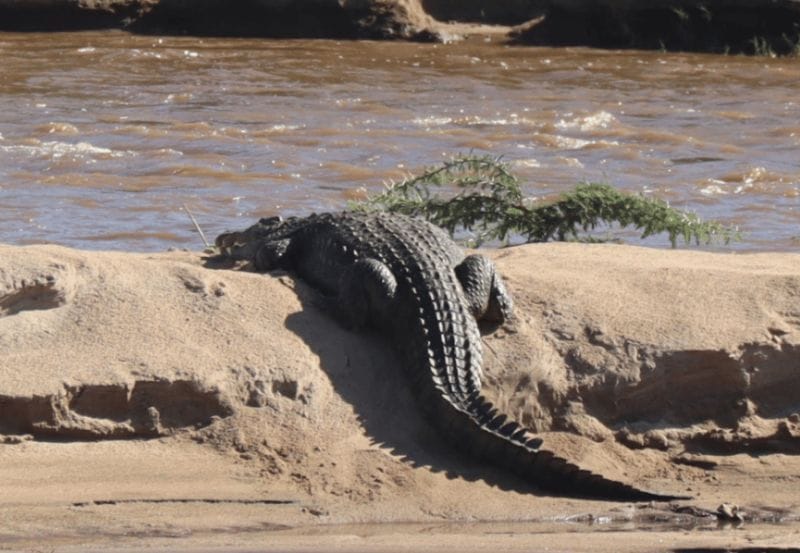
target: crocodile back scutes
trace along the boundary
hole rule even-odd
[[[463,292],[453,270],[454,264],[460,261],[460,253],[443,231],[426,222],[402,216],[379,213],[343,213],[329,220],[321,216],[312,224],[325,226],[324,233],[318,226],[312,234],[337,242],[311,248],[318,250],[347,250],[358,258],[373,258],[386,265],[397,279],[397,290],[391,323],[392,333],[403,339],[412,341],[408,348],[414,362],[406,367],[412,374],[412,380],[430,380],[453,402],[464,405],[468,396],[480,390],[482,355],[480,336],[476,321],[469,311]],[[313,261],[319,273],[319,260]],[[326,255],[330,264],[330,251]]]

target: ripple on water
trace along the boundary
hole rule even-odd
[[[36,133],[47,134],[76,135],[80,132],[77,126],[70,123],[62,122],[51,122],[44,125],[40,125],[35,128]]]

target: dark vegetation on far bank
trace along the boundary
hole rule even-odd
[[[616,48],[656,49],[670,51],[697,51],[719,53],[765,55],[800,55],[800,2],[740,1],[697,2],[687,1],[661,2],[636,1],[618,2],[602,1],[596,2],[564,2],[564,6],[553,6],[548,13],[551,24],[544,23],[513,33],[519,43],[557,46],[581,45]],[[614,4],[625,5],[619,9],[611,9]]]
[[[292,37],[354,39],[450,40],[457,35],[491,32],[513,43],[551,46],[574,45],[610,48],[632,48],[774,55],[795,55],[800,53],[800,0],[507,0],[244,0],[233,2],[222,0],[0,0],[0,31],[55,31],[117,28],[145,34],[186,34],[204,36]]]

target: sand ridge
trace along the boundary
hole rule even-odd
[[[0,537],[24,545],[36,535],[64,545],[98,542],[131,534],[148,540],[168,535],[192,546],[212,543],[215,532],[231,536],[285,531],[287,545],[298,528],[346,528],[342,524],[416,522],[565,520],[590,514],[616,520],[648,520],[648,507],[549,496],[501,471],[456,455],[420,417],[390,347],[378,336],[345,331],[316,307],[316,292],[287,274],[262,275],[214,265],[195,252],[152,254],[80,251],[54,246],[0,247],[0,443],[0,480],[7,483],[0,510],[9,522]],[[800,258],[795,254],[717,254],[608,245],[549,244],[490,251],[516,299],[517,318],[486,336],[486,393],[506,411],[542,435],[547,447],[587,468],[651,489],[695,496],[687,505],[712,511],[722,502],[738,503],[754,519],[796,519],[800,398]]]

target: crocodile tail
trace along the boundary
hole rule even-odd
[[[435,417],[445,426],[440,429],[460,447],[476,457],[493,464],[501,466],[543,489],[562,494],[599,499],[629,501],[669,501],[690,498],[685,496],[666,495],[641,490],[628,484],[607,478],[584,469],[542,448],[542,440],[532,436],[525,428],[500,413],[484,398],[476,392],[465,403],[452,401],[444,394],[440,395],[442,402],[437,402],[446,411]]]

